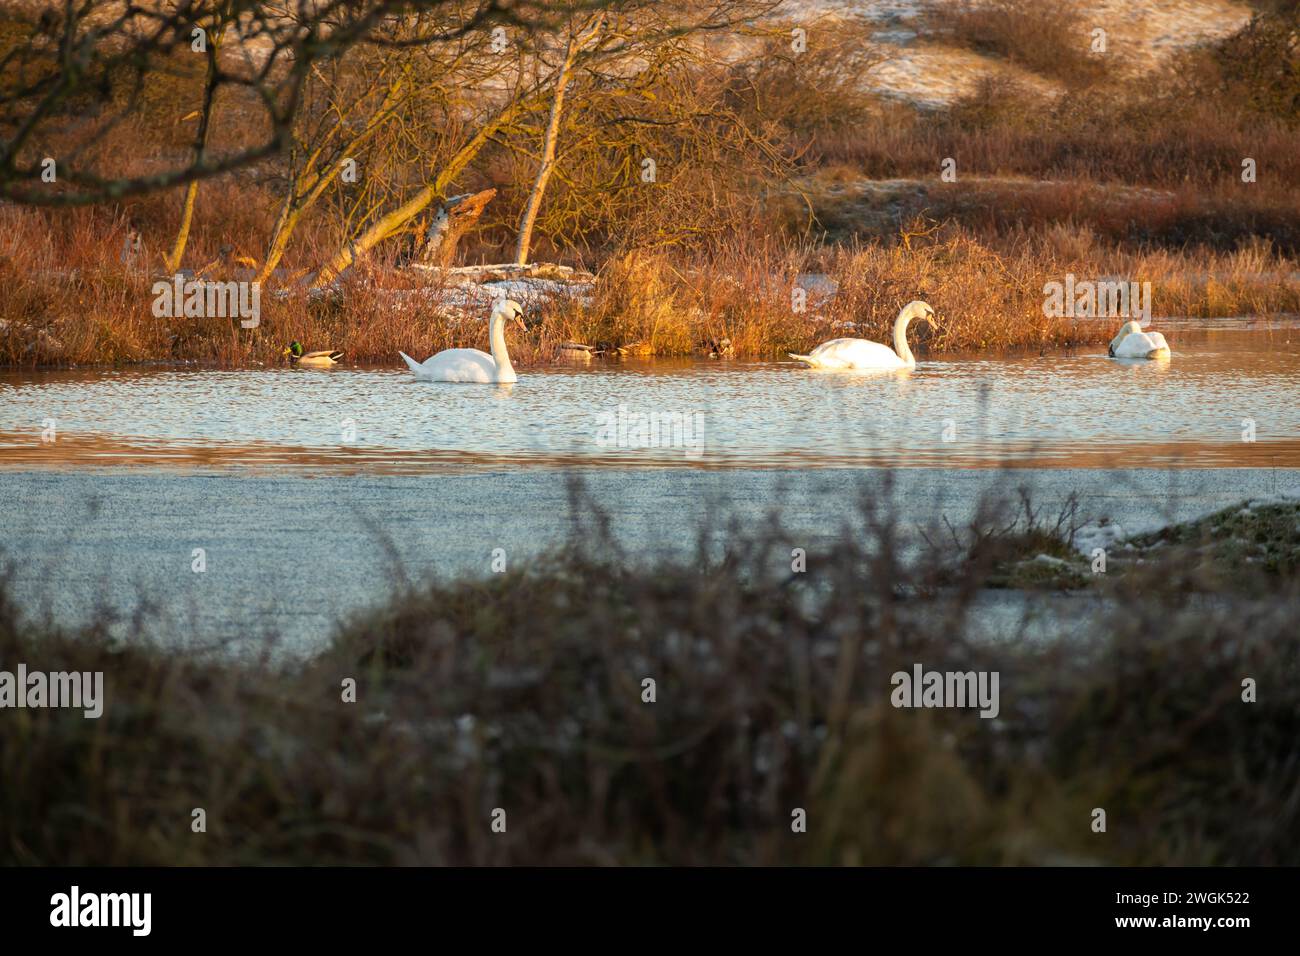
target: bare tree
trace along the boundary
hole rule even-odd
[[[789,29],[765,16],[774,12],[770,3],[717,2],[706,5],[628,3],[608,10],[604,27],[576,63],[563,117],[540,135],[541,146],[525,124],[504,145],[519,157],[550,171],[540,184],[557,183],[543,211],[537,187],[527,198],[525,209],[533,214],[529,228],[572,246],[585,247],[603,230],[618,231],[622,243],[661,245],[697,239],[727,229],[742,209],[752,212],[764,201],[761,184],[784,180],[787,191],[795,188],[790,175],[794,156],[762,111],[747,109],[746,99],[737,95],[734,77],[753,57],[767,56],[774,36],[789,39]],[[551,159],[547,144],[563,143]]]
[[[656,62],[669,50],[683,51],[690,40],[704,34],[735,30],[776,8],[775,0],[709,0],[703,3],[667,2],[660,0],[613,0],[585,17],[572,9],[566,12],[570,26],[559,62],[551,62],[552,43],[544,35],[523,49],[524,58],[514,82],[500,87],[487,97],[491,104],[476,128],[422,187],[387,212],[378,215],[358,234],[348,239],[317,274],[316,285],[328,284],[384,240],[407,230],[410,221],[423,213],[434,200],[446,193],[486,146],[497,143],[540,107],[549,110],[548,130],[554,128],[554,135],[545,137],[534,185],[521,220],[521,231],[529,234],[523,245],[516,241],[516,259],[521,253],[525,260],[543,195],[556,167],[555,153],[566,93],[575,76],[582,74],[601,84],[645,85],[643,77],[654,75]],[[550,159],[545,158],[549,141]]]
[[[219,59],[222,40],[229,22],[230,3],[224,2],[216,5],[209,20],[201,28],[205,41],[203,45],[207,60],[202,103],[197,113],[198,122],[194,148],[194,163],[202,163],[207,145],[219,72]],[[178,270],[187,244],[200,182],[197,178],[189,182],[183,202],[181,219],[176,239],[170,254],[164,256],[164,267],[169,274]]]
[[[327,66],[314,68],[295,129],[284,202],[259,275],[268,277],[280,261],[297,226],[315,203],[328,197],[333,203],[333,219],[342,226],[344,253],[336,257],[345,269],[350,260],[344,257],[360,244],[370,249],[363,234],[383,213],[383,208],[408,198],[412,170],[435,170],[455,161],[466,137],[498,108],[495,102],[508,87],[506,60],[490,53],[494,34],[481,31],[429,43],[379,48],[379,56],[365,49],[354,50]],[[433,31],[445,37],[453,33],[450,24],[433,24],[434,13],[387,26],[386,37],[404,39]],[[347,166],[357,175],[351,178],[341,175]],[[409,222],[396,231],[409,231]]]
[[[296,137],[290,152],[285,196],[257,278],[264,282],[278,266],[296,229],[307,212],[349,166],[356,163],[362,149],[388,123],[394,120],[411,87],[410,79],[402,72],[391,73],[382,67],[370,72],[370,82],[350,99],[333,90],[328,98],[328,105],[301,138]],[[367,106],[368,100],[377,95],[377,105]]]
[[[315,278],[316,287],[329,284],[382,241],[405,230],[408,224],[428,207],[436,197],[446,195],[450,186],[459,177],[499,130],[530,105],[534,91],[529,95],[521,95],[498,107],[451,156],[434,177],[397,207],[378,216],[356,237],[348,240],[323,266]]]
[[[576,12],[605,6],[606,0],[282,0],[183,0],[105,4],[97,0],[68,0],[59,7],[15,14],[17,23],[27,23],[28,39],[0,57],[0,198],[35,205],[84,205],[165,189],[235,170],[281,152],[291,143],[294,121],[312,65],[338,57],[359,43],[406,48],[455,39],[502,24],[530,31],[551,27]],[[122,176],[104,175],[90,159],[90,148],[138,109],[147,76],[194,49],[194,32],[220,8],[231,26],[226,42],[244,53],[241,61],[216,57],[208,85],[214,100],[226,87],[246,94],[262,110],[262,134],[251,144],[220,154],[206,148],[160,171]],[[394,38],[384,32],[394,22],[417,20],[435,12],[430,28]],[[81,135],[67,145],[63,129],[74,118]]]
[[[597,36],[606,21],[604,12],[591,17],[575,29],[571,27],[563,60],[557,72],[548,121],[535,183],[531,191],[519,224],[515,256],[516,265],[525,265],[528,260],[533,229],[546,187],[554,170],[556,159],[556,145],[560,130],[565,95],[578,54]]]

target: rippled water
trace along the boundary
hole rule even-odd
[[[11,465],[109,465],[133,463],[247,464],[415,472],[445,464],[638,464],[700,466],[984,465],[1300,465],[1300,330],[1292,323],[1271,326],[1236,320],[1197,327],[1162,324],[1175,352],[1170,362],[1117,362],[1095,352],[1012,357],[962,356],[922,361],[912,373],[818,373],[787,363],[661,361],[525,368],[514,387],[421,384],[399,369],[75,371],[0,374],[0,456]],[[652,413],[675,415],[655,436],[639,417]],[[41,430],[55,419],[57,441],[42,443]],[[1242,440],[1253,421],[1255,442]]]

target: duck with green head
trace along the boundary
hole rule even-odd
[[[337,350],[325,350],[305,352],[300,342],[294,340],[284,350],[282,354],[288,357],[291,363],[297,366],[308,367],[329,367],[338,363],[343,357],[344,353]]]

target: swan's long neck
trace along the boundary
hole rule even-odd
[[[894,347],[899,357],[907,366],[915,366],[915,359],[908,345],[906,337],[906,330],[911,316],[905,311],[898,316],[894,328]]]
[[[505,324],[505,317],[503,313],[497,312],[493,314],[490,331],[490,351],[496,365],[499,377],[513,379],[515,374],[508,354],[504,330]]]

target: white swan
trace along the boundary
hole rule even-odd
[[[450,349],[439,352],[422,363],[418,363],[404,353],[399,353],[417,379],[422,381],[464,383],[515,383],[517,376],[511,364],[507,350],[504,331],[506,320],[511,317],[522,328],[523,308],[514,300],[504,299],[496,303],[490,317],[490,355],[476,349]]]
[[[832,369],[898,369],[915,367],[916,363],[906,339],[906,328],[913,318],[924,318],[931,327],[935,327],[934,310],[925,302],[918,300],[911,302],[901,310],[894,326],[894,350],[880,343],[854,338],[837,338],[818,345],[809,355],[789,353],[790,357],[813,368]]]
[[[1143,332],[1139,322],[1131,321],[1123,326],[1109,345],[1108,356],[1116,358],[1158,359],[1170,357],[1170,349],[1162,334],[1158,332]]]

